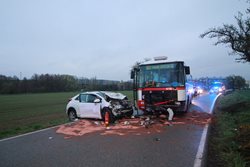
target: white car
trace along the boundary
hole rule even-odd
[[[71,98],[66,107],[66,113],[68,116],[70,121],[74,121],[77,118],[87,118],[104,119],[105,113],[109,111],[110,122],[114,122],[115,119],[124,116],[131,116],[133,113],[132,105],[130,101],[128,101],[127,97],[124,95],[120,93],[111,92],[99,91],[95,91],[93,92],[86,92],[78,94],[75,96]]]

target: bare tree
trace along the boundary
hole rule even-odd
[[[199,36],[203,38],[206,36],[210,38],[217,38],[217,42],[215,42],[215,45],[222,44],[226,45],[230,47],[231,47],[232,51],[230,54],[240,56],[235,59],[237,62],[241,62],[245,63],[246,62],[250,62],[250,16],[249,18],[250,12],[250,8],[248,8],[246,12],[246,17],[244,20],[242,12],[238,12],[238,16],[235,16],[236,22],[237,20],[237,25],[229,24],[225,24],[221,27],[216,28],[212,28]]]

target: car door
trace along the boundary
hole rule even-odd
[[[94,100],[99,97],[95,96],[97,95],[91,94],[81,94],[80,97],[80,106],[79,104],[80,117],[87,118],[99,118],[100,120],[101,116],[100,112],[101,104],[102,103],[95,103]]]

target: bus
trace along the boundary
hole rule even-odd
[[[187,75],[190,75],[190,66],[185,66],[183,61],[173,61],[169,62],[166,57],[157,57],[152,60],[146,61],[141,63],[137,63],[131,70],[131,79],[133,79],[133,89],[134,105],[137,110],[141,110],[144,114],[148,114],[152,113],[161,114],[167,113],[168,108],[170,108],[175,112],[187,112],[191,103],[193,95],[193,85],[187,82]]]

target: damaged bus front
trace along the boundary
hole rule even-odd
[[[154,60],[148,61],[135,65],[131,72],[131,79],[133,79],[134,93],[134,101],[136,109],[142,110],[145,114],[150,113],[154,113],[159,114],[167,112],[168,108],[170,108],[176,112],[187,112],[192,99],[192,90],[193,88],[191,84],[187,83],[186,75],[190,75],[190,70],[188,66],[185,66],[183,61],[168,62],[165,57],[163,58],[155,58]]]

